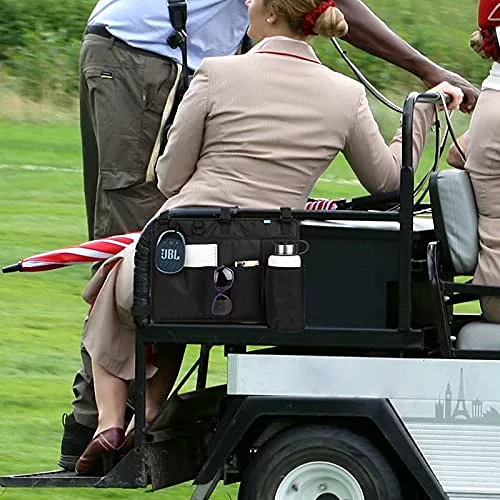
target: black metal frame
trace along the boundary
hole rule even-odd
[[[413,195],[414,181],[412,140],[414,107],[418,103],[441,104],[441,95],[434,93],[414,93],[409,94],[404,104],[402,122],[403,149],[400,188],[400,212],[339,210],[331,211],[314,211],[294,210],[293,217],[297,220],[340,220],[395,221],[400,222],[399,297],[399,314],[398,333],[411,332],[411,287],[413,224]],[[150,290],[150,256],[153,243],[151,225],[144,230],[138,243],[136,253],[136,278],[134,282],[134,314],[137,326],[141,333],[137,336],[148,336],[147,330],[157,328],[165,331],[165,342],[189,342],[189,338],[181,333],[190,328],[197,329],[199,325],[157,324],[151,321]],[[220,217],[220,208],[181,208],[170,210],[172,217]],[[231,217],[275,217],[279,212],[275,210],[264,211],[231,209]],[[228,339],[222,338],[217,342],[217,337],[210,336],[212,343],[226,343]],[[161,333],[153,335],[158,340]],[[216,330],[223,329],[216,325]],[[266,342],[273,339],[266,338]]]
[[[434,307],[434,311],[436,318],[436,324],[438,335],[439,348],[442,356],[447,358],[454,357],[454,350],[452,345],[450,323],[451,323],[450,310],[449,308],[450,304],[446,301],[441,279],[440,280],[438,269],[440,264],[439,255],[439,243],[433,242],[428,245],[428,254],[427,258],[429,278],[432,286],[432,295]]]
[[[408,304],[407,308],[400,311],[399,330],[404,331],[410,329],[411,315],[411,268],[411,251],[413,227],[413,197],[414,181],[413,158],[413,121],[414,111],[416,103],[438,104],[442,102],[441,95],[436,93],[421,93],[413,92],[408,95],[403,108],[402,125],[402,164],[400,186],[400,214],[399,212],[401,245],[400,264],[400,292],[399,299],[401,304]]]
[[[441,357],[452,358],[485,359],[500,359],[500,352],[477,350],[472,351],[456,349],[451,338],[456,335],[465,322],[474,321],[481,321],[481,315],[468,316],[466,321],[461,321],[459,315],[453,313],[453,305],[477,300],[482,296],[500,296],[500,287],[476,285],[451,281],[457,275],[441,257],[441,242],[431,242],[428,247],[428,272],[432,287],[432,295]]]

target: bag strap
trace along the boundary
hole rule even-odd
[[[293,231],[293,226],[292,222],[294,221],[292,213],[292,209],[289,207],[280,207],[280,216],[281,228],[282,234],[291,234]]]
[[[180,227],[178,221],[172,218],[171,214],[169,210],[167,210],[159,214],[158,218],[156,220],[160,223],[166,223],[166,228],[170,230],[172,230],[179,231]]]
[[[190,71],[188,66],[187,53],[187,34],[186,30],[187,16],[187,5],[186,0],[168,0],[169,15],[171,24],[175,31],[167,40],[168,45],[172,48],[181,48],[182,62],[181,77],[177,84],[177,88],[174,89],[175,95],[173,104],[168,117],[164,124],[161,134],[160,146],[158,154],[158,158],[162,155],[165,149],[169,130],[172,124],[179,105],[190,83]]]
[[[189,72],[187,56],[187,34],[186,30],[187,16],[187,4],[186,0],[168,0],[168,5],[170,21],[175,31],[167,40],[167,42],[171,48],[181,48],[182,58],[182,78],[184,87],[184,91],[187,90],[189,83]]]
[[[220,224],[221,234],[229,234],[230,229],[231,217],[231,211],[230,207],[222,207],[220,211]]]
[[[245,54],[246,53],[252,48],[253,44],[253,42],[246,32],[245,31],[241,44],[241,54]]]

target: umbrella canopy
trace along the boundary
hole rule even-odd
[[[85,264],[105,260],[121,251],[131,243],[137,240],[142,232],[133,232],[90,241],[78,245],[39,254],[26,258],[15,264],[7,266],[2,269],[2,273],[19,272],[34,272],[50,270],[77,264]]]
[[[319,199],[310,199],[306,204],[305,209],[313,211],[332,210],[336,210],[338,206],[337,205],[337,201],[329,199],[317,198]]]

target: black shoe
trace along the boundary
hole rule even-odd
[[[61,445],[61,454],[58,463],[59,466],[68,471],[75,471],[75,466],[77,461],[82,454],[93,437],[95,430],[80,424],[76,420],[73,414],[63,414],[62,419],[64,430]]]

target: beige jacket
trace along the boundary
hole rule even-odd
[[[401,160],[401,134],[399,129],[391,143],[387,146],[370,111],[364,88],[361,84],[320,64],[312,48],[307,43],[282,37],[265,39],[245,55],[205,59],[182,102],[171,130],[165,153],[159,160],[157,168],[160,189],[168,199],[163,208],[192,205],[224,205],[259,208],[287,206],[302,209],[316,181],[339,152],[343,152],[362,184],[372,193],[398,189]],[[415,115],[414,140],[414,163],[418,163],[433,114],[432,105],[418,105]]]

